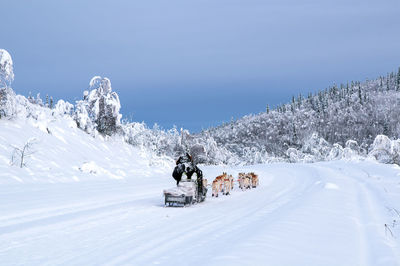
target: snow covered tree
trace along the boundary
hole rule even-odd
[[[4,49],[0,49],[0,88],[5,88],[10,87],[14,79],[13,66],[13,62],[11,57],[9,53],[5,50]]]
[[[50,96],[49,108],[52,109],[53,109],[54,105],[54,101],[52,96]]]
[[[39,105],[40,106],[44,106],[43,100],[41,98],[40,93],[38,93],[35,100],[35,103]]]
[[[400,165],[400,139],[397,139],[392,141],[392,148],[391,150],[392,154],[392,159],[393,163]]]
[[[66,102],[63,100],[59,100],[55,106],[54,108],[56,113],[59,115],[72,115],[74,107],[73,106],[73,105],[68,102]]]
[[[350,140],[346,141],[345,147],[343,150],[343,157],[347,159],[351,159],[356,158],[358,157],[360,153],[360,149],[358,144],[357,141],[353,140]]]
[[[207,156],[205,148],[202,144],[195,144],[190,147],[190,155],[192,156],[194,163],[198,164],[201,163],[207,163]]]
[[[289,162],[294,163],[299,162],[301,158],[300,157],[300,152],[295,148],[289,148],[286,153],[287,156],[289,160]]]
[[[384,163],[393,163],[392,148],[391,140],[386,136],[384,135],[378,135],[375,139],[371,147],[370,156],[372,156],[378,161]]]
[[[399,91],[400,89],[400,66],[397,73],[396,84],[396,90]]]
[[[303,152],[313,155],[318,161],[323,160],[329,155],[331,148],[330,149],[330,144],[323,138],[318,135],[318,133],[314,132],[306,141],[304,144],[303,148]]]
[[[120,120],[122,116],[119,112],[120,110],[120,102],[117,93],[112,91],[110,79],[106,78],[102,78],[98,76],[92,78],[89,84],[89,88],[90,92],[85,91],[84,94],[83,100],[76,102],[75,119],[79,127],[90,133],[95,128],[100,133],[104,135],[111,135],[117,132],[120,125]]]
[[[91,119],[88,112],[89,108],[89,104],[86,100],[81,100],[83,101],[78,101],[75,106],[74,118],[77,124],[77,126],[85,131],[90,134],[93,133],[94,128],[94,124]],[[84,94],[84,99],[86,95],[87,91],[85,91]]]
[[[14,91],[10,87],[14,79],[13,64],[12,58],[8,52],[4,49],[0,49],[0,118],[4,116],[10,116],[14,115],[16,111],[15,102],[15,95]]]
[[[340,144],[336,143],[335,143],[330,151],[329,156],[328,154],[327,160],[339,160],[343,158],[343,154],[344,154],[343,148]]]

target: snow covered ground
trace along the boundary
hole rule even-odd
[[[167,208],[163,207],[162,189],[173,185],[173,179],[167,174],[118,180],[47,184],[9,184],[0,186],[0,260],[2,265],[26,264],[57,265],[61,264],[76,265],[122,264],[131,265],[293,265],[400,265],[400,216],[396,211],[400,210],[400,168],[364,162],[360,163],[335,162],[308,164],[277,164],[240,168],[205,167],[205,176],[210,177],[225,170],[235,174],[239,171],[255,170],[261,177],[259,188],[244,192],[237,189],[229,196],[208,199],[203,203],[187,208]]]
[[[150,156],[118,139],[94,138],[76,128],[73,122],[66,119],[37,123],[32,120],[0,121],[0,265],[149,265],[153,264],[174,265],[400,265],[400,167],[393,165],[385,165],[370,161],[356,162],[342,161],[308,164],[293,164],[281,163],[241,167],[210,166],[201,168],[209,180],[225,171],[236,176],[239,171],[254,171],[260,175],[260,187],[247,191],[240,191],[236,186],[231,196],[208,197],[204,203],[184,208],[166,208],[163,204],[162,190],[175,185],[171,175],[173,164]],[[33,155],[27,159],[25,168],[9,164],[13,146],[20,146],[31,137],[36,137]]]

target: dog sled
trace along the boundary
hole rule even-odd
[[[187,179],[183,179],[179,182],[178,186],[173,188],[164,190],[165,206],[186,206],[191,205],[195,203],[199,203],[204,201],[207,193],[207,189],[202,182],[198,184],[197,180]]]

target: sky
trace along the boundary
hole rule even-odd
[[[155,122],[165,129],[177,126],[196,132],[246,115],[265,111],[267,104],[271,107],[290,101],[292,95],[306,94],[349,81],[371,79],[398,69],[400,65],[400,1],[396,0],[314,0],[152,0],[140,1],[71,0],[67,1],[41,0],[0,0],[2,23],[0,29],[0,47],[10,52],[14,62],[15,81],[12,86],[17,93],[24,95],[41,93],[42,99],[47,94],[55,98],[74,102],[81,99],[92,77],[96,75],[110,78],[113,89],[120,96],[122,116],[132,121],[144,122],[151,127]]]

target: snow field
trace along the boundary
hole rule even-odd
[[[146,178],[132,177],[124,181],[111,179],[98,181],[46,184],[5,184],[0,189],[3,198],[0,204],[1,215],[0,224],[0,260],[6,264],[47,265],[62,264],[71,265],[150,265],[154,264],[169,265],[382,265],[399,265],[400,258],[399,239],[400,235],[399,224],[391,228],[395,236],[385,231],[385,225],[400,219],[388,208],[400,210],[400,169],[387,165],[383,165],[372,162],[339,162],[304,164],[276,164],[229,168],[217,166],[211,167],[202,167],[206,178],[214,177],[224,171],[235,175],[239,172],[255,171],[260,177],[260,187],[243,192],[236,187],[231,195],[211,199],[210,192],[205,202],[185,208],[169,208],[163,206],[162,190],[175,184],[169,174],[155,174]]]
[[[117,137],[105,139],[100,136],[94,138],[76,127],[76,123],[69,116],[53,119],[49,118],[38,121],[30,119],[19,119],[12,121],[0,120],[0,184],[11,183],[42,183],[75,182],[91,180],[125,179],[130,176],[135,176],[139,174],[143,177],[152,175],[156,172],[165,173],[170,169],[171,162],[154,157],[148,153],[133,147]],[[10,163],[14,147],[22,148],[29,139],[35,139],[32,147],[33,155],[26,158],[26,167],[18,168],[19,160],[12,167]]]

